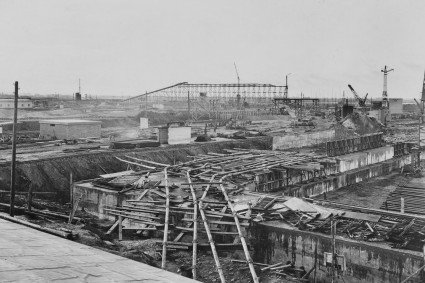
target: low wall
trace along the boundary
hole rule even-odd
[[[273,150],[280,150],[292,148],[296,148],[310,146],[318,144],[323,143],[332,139],[335,138],[335,129],[320,131],[319,132],[305,133],[296,135],[274,136],[273,139]]]
[[[357,169],[347,171],[332,177],[327,178],[327,179],[296,186],[285,189],[284,193],[291,196],[304,197],[312,197],[350,185],[379,176],[386,175],[406,165],[412,164],[413,159],[413,155],[408,155],[382,162]]]
[[[325,267],[324,253],[332,253],[332,236],[305,231],[300,231],[279,223],[262,223],[254,225],[250,231],[251,244],[254,248],[253,261],[271,264],[288,261],[295,261],[296,266],[304,266],[307,271],[313,267],[317,248],[317,262],[316,276],[317,282],[331,282],[330,267]],[[345,271],[339,271],[335,282],[370,282],[375,283],[400,282],[423,266],[424,262],[422,254],[418,252],[392,249],[383,243],[360,242],[337,236],[335,242],[335,248],[339,264],[345,260]],[[425,273],[421,273],[408,282],[425,282]],[[314,272],[310,277],[310,282],[313,282]]]
[[[394,150],[393,146],[384,146],[386,147],[381,147],[360,152],[353,153],[341,156],[337,156],[336,158],[338,162],[339,172],[345,172],[351,170],[360,168],[369,165],[374,164],[388,160],[394,157]]]
[[[106,189],[104,188],[95,187],[90,183],[77,183],[73,185],[73,189],[75,197],[77,198],[81,196],[81,200],[79,204],[79,208],[84,208],[84,210],[103,219],[104,218],[115,219],[115,216],[107,216],[107,212],[103,209],[106,207],[110,207],[121,206],[124,200],[134,199],[141,194],[129,192],[120,195],[119,191]]]

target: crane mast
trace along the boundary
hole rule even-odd
[[[389,107],[388,99],[387,86],[387,77],[389,72],[394,71],[393,67],[392,69],[387,68],[386,64],[384,67],[385,68],[380,71],[384,73],[383,88],[382,99],[384,109]]]
[[[424,101],[425,101],[425,71],[424,73],[424,78],[423,82],[422,95],[421,100]]]

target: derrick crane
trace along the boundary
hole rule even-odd
[[[349,83],[348,86],[352,92],[356,100],[358,101],[359,107],[365,107],[366,105],[366,101],[367,99],[368,93],[366,94],[364,98],[361,98]]]

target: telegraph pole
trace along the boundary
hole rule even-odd
[[[236,64],[234,61],[234,65],[237,77],[238,84],[237,85],[237,107],[239,110],[240,106],[240,98],[241,100],[240,91],[240,79]]]
[[[17,123],[18,101],[18,83],[16,80],[15,84],[14,111],[13,130],[12,151],[11,172],[11,180],[10,205],[10,209],[9,213],[13,218],[14,214],[15,194],[16,172],[16,147],[17,127]]]
[[[284,90],[284,98],[288,98],[289,85],[288,84],[288,76],[292,74],[290,73],[286,75],[285,78],[286,82]]]

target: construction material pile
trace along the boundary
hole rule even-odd
[[[375,133],[383,131],[384,127],[382,124],[375,119],[367,116],[365,113],[355,112],[346,117],[342,122],[342,125],[348,129],[353,130],[356,134],[361,135]]]

